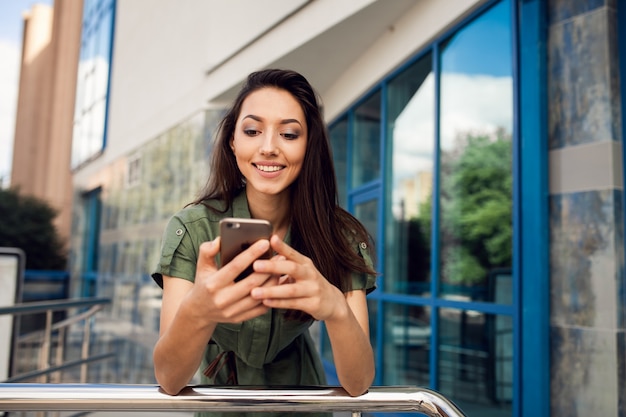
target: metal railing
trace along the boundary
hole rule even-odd
[[[15,382],[38,378],[40,382],[49,382],[50,376],[72,367],[80,366],[80,382],[86,382],[87,370],[87,365],[92,362],[113,357],[114,353],[89,356],[89,348],[91,327],[88,320],[105,305],[110,303],[110,299],[104,298],[85,298],[74,300],[70,299],[64,300],[44,301],[23,303],[5,307],[0,307],[0,316],[9,314],[16,316],[45,313],[45,320],[44,329],[18,336],[13,347],[13,360],[15,364],[15,354],[25,343],[33,343],[39,345],[36,363],[37,369],[12,375],[4,382]],[[82,323],[82,338],[80,359],[66,361],[64,357],[65,339],[67,330],[74,325]],[[58,311],[64,311],[81,308],[88,309],[66,319],[53,323],[53,314]]]
[[[441,394],[425,388],[392,386],[384,387],[372,387],[366,394],[356,397],[349,396],[342,388],[319,386],[290,388],[250,387],[189,386],[176,396],[166,394],[156,385],[78,384],[15,384],[0,383],[0,410],[9,411],[80,411],[84,412],[103,411],[194,411],[227,412],[351,412],[353,417],[360,416],[362,412],[416,412],[431,417],[464,417],[463,412],[453,403]]]

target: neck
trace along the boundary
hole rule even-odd
[[[290,224],[290,211],[291,207],[290,196],[288,190],[278,195],[269,195],[256,193],[246,188],[246,194],[250,213],[253,218],[262,219],[270,221],[273,227],[273,234],[277,234],[283,240]]]

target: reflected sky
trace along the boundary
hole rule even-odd
[[[513,93],[510,6],[509,1],[503,1],[490,9],[450,38],[442,49],[441,62],[441,104],[440,145],[442,150],[453,149],[455,137],[469,134],[491,134],[501,127],[508,132],[512,132],[513,110]]]
[[[512,73],[511,44],[510,3],[506,0],[496,5],[473,21],[467,29],[461,31],[451,39],[445,47],[445,52],[442,58],[441,70],[445,73],[462,73],[468,75],[486,75],[494,77],[510,77]]]
[[[470,133],[491,135],[502,127],[506,132],[512,132],[513,116],[513,94],[510,5],[507,0],[494,6],[451,37],[442,48],[440,81],[441,87],[439,100],[441,112],[440,133],[440,146],[443,151],[453,149],[457,137]],[[434,106],[435,100],[435,76],[430,73],[399,115],[393,122],[393,203],[395,215],[400,216],[398,204],[405,198],[401,184],[433,171],[435,134]]]

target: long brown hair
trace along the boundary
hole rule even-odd
[[[245,180],[238,168],[235,157],[229,145],[244,101],[252,92],[269,87],[279,88],[290,93],[301,105],[308,128],[308,137],[303,165],[298,178],[291,184],[291,246],[311,259],[320,272],[333,284],[344,292],[352,290],[351,272],[375,274],[355,249],[360,242],[366,242],[371,252],[371,239],[363,225],[353,216],[339,206],[336,179],[327,129],[322,117],[320,101],[315,91],[303,75],[290,70],[268,69],[250,74],[232,105],[220,123],[211,160],[211,173],[207,183],[200,195],[192,204],[200,204],[209,199],[223,200],[226,211],[231,207],[233,200],[245,187]]]

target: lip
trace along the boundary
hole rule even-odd
[[[258,173],[262,176],[268,178],[272,178],[278,176],[283,171],[286,166],[285,165],[273,162],[253,162],[252,164]],[[260,166],[274,168],[275,170],[266,171],[259,168]]]

